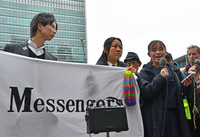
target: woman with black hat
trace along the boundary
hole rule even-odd
[[[128,52],[128,53],[124,61],[130,68],[131,66],[135,68],[135,72],[133,72],[137,75],[138,74],[138,70],[142,63],[141,62],[138,56],[135,52]]]

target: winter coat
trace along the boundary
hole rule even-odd
[[[163,101],[166,97],[166,89],[167,83],[166,78],[164,78],[161,74],[157,74],[157,73],[154,67],[150,61],[148,64],[144,65],[142,69],[139,74],[139,83],[141,94],[141,96],[143,100],[143,104],[141,108],[144,126],[144,129],[145,137],[161,137],[163,126],[164,111],[163,107],[164,105],[164,101]],[[177,103],[178,115],[181,127],[180,126],[181,136],[184,137],[190,137],[190,135],[186,118],[183,103],[182,93],[184,88],[180,81],[182,79],[182,75],[180,71],[177,67],[173,67],[172,65],[168,64],[167,65],[168,67],[172,73],[174,79],[176,83],[177,87],[176,86],[177,92]]]

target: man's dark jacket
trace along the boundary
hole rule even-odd
[[[25,56],[28,56],[29,58],[30,54],[29,53],[30,49],[28,47],[28,41],[27,41],[23,43],[16,43],[6,44],[3,50],[9,52]],[[45,48],[44,49],[44,59],[49,60],[57,60],[57,58],[53,55],[51,53],[47,52]]]

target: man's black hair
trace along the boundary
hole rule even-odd
[[[51,24],[57,21],[56,20],[53,14],[47,13],[40,13],[36,15],[35,15],[32,20],[30,24],[30,36],[32,39],[33,35],[34,37],[37,31],[38,25],[40,23],[44,26],[48,25],[48,24],[52,25]],[[57,31],[58,26],[56,22],[56,29]]]

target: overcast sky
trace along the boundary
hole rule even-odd
[[[118,37],[122,40],[123,46],[123,52],[122,56],[119,60],[123,61],[128,52],[131,51],[136,52],[139,56],[142,62],[142,64],[146,64],[150,59],[147,55],[147,47],[151,40],[160,40],[164,42],[167,48],[168,52],[172,53],[174,59],[186,54],[187,47],[193,44],[200,46],[200,1],[198,0],[86,0],[86,20],[87,28],[88,64],[95,64],[100,56],[103,50],[103,45],[105,40],[109,37],[113,36]]]

